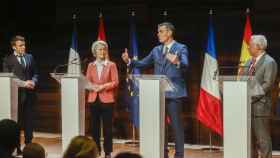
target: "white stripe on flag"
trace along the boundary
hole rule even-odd
[[[80,59],[78,52],[77,52],[72,48],[70,48],[68,63],[67,72],[69,74],[81,74],[81,70]]]
[[[201,84],[201,88],[202,88],[207,92],[217,98],[220,99],[219,86],[218,80],[217,80],[219,76],[218,75],[218,64],[216,59],[211,56],[207,53],[205,53],[205,56],[203,70]],[[216,79],[214,78],[215,74],[216,72],[217,74]]]

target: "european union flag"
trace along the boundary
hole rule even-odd
[[[137,81],[130,81],[129,84],[129,109],[132,122],[134,126],[138,128],[139,126],[139,98],[138,93],[139,95],[139,89]],[[130,18],[130,45],[129,50],[130,56],[133,56],[133,59],[136,60],[138,59],[138,48],[136,32],[135,15],[135,14],[133,11],[132,14]],[[132,74],[140,74],[140,70],[137,68],[133,68],[131,71]]]

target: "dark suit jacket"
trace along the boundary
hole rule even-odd
[[[17,77],[21,80],[25,81],[28,80],[33,80],[35,84],[35,88],[38,82],[38,73],[35,62],[32,55],[26,53],[24,56],[26,64],[26,65],[25,69],[19,62],[16,56],[13,54],[10,55],[5,58],[3,64],[3,72],[12,72]],[[33,97],[34,90],[30,90],[25,88],[20,88],[19,93],[19,97],[21,98],[19,101],[25,100],[25,97],[30,94],[32,94]]]
[[[162,44],[155,47],[153,49],[148,56],[147,56],[141,60],[132,60],[130,66],[132,67],[139,68],[143,68],[152,65],[154,65],[154,74],[157,75],[166,75],[170,80],[173,84],[176,89],[176,91],[172,92],[166,92],[166,98],[176,98],[185,97],[187,96],[186,85],[184,78],[185,78],[186,74],[186,70],[189,64],[188,57],[188,53],[187,46],[178,42],[175,41],[175,42],[172,46],[169,51],[169,53],[173,54],[177,53],[180,62],[180,66],[173,64],[166,59],[163,55],[162,53],[163,49],[163,45]]]

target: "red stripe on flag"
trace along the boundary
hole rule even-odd
[[[214,131],[223,136],[222,114],[222,106],[221,100],[210,94],[201,88],[200,91],[198,105],[196,111],[196,116],[198,120],[206,126],[210,128]]]
[[[242,40],[246,41],[246,42],[249,46],[250,37],[251,39],[252,31],[250,22],[250,18],[248,14],[246,16],[246,21],[244,33],[243,37],[244,39]]]
[[[98,40],[101,40],[106,41],[105,30],[103,17],[102,14],[99,18],[99,22],[98,35]]]

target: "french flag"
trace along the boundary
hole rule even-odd
[[[221,98],[219,90],[219,85],[218,80],[218,76],[216,78],[213,76],[218,75],[218,66],[218,65],[215,47],[214,33],[212,21],[212,11],[210,11],[210,15],[208,33],[208,38],[206,51],[205,53],[203,69],[199,96],[198,103],[196,111],[196,116],[199,121],[207,127],[211,129],[217,133],[222,136],[223,135],[222,118],[222,105]]]

